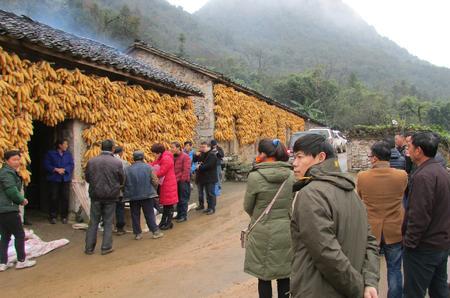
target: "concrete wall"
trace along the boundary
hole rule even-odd
[[[202,91],[206,95],[203,97],[191,97],[193,101],[195,111],[198,121],[195,137],[193,141],[197,145],[204,140],[212,140],[214,133],[214,106],[213,83],[210,78],[181,65],[146,51],[139,49],[134,49],[129,55],[136,57],[152,66],[165,72],[178,79],[193,85]]]

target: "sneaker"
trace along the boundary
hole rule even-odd
[[[211,215],[215,214],[215,210],[210,209],[210,210],[207,211],[209,212],[206,212],[206,215]]]
[[[204,210],[203,213],[205,213],[205,214],[209,212],[210,212],[211,209],[207,208],[209,209]]]
[[[68,222],[67,218],[62,218],[61,222],[63,223],[61,224],[67,224]]]
[[[136,234],[135,236],[135,240],[141,240],[143,238],[142,234]]]
[[[49,222],[51,223],[49,224],[56,224],[57,223],[56,218],[50,218]]]
[[[195,208],[196,211],[200,211],[205,209],[204,206],[199,206]]]
[[[126,234],[126,232],[123,228],[121,229],[117,229],[116,234],[117,236],[121,236]]]
[[[21,262],[18,261],[16,265],[16,269],[22,269],[32,267],[36,265],[36,261],[35,260],[31,260],[27,259],[25,261]]]
[[[186,222],[187,220],[187,218],[185,217],[184,217],[177,219],[176,222],[179,223]]]
[[[158,231],[154,232],[152,238],[154,239],[158,239],[164,237],[164,235],[160,230],[156,230]]]
[[[6,264],[0,264],[0,272],[3,272],[10,268],[14,266],[14,264],[13,263],[10,263]]]
[[[112,253],[114,251],[113,248],[109,248],[111,249],[103,250],[102,249],[101,255],[106,255]]]
[[[94,254],[94,250],[85,250],[84,254],[85,253],[87,255],[93,255]]]

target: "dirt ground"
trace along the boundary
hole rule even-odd
[[[218,210],[214,216],[207,216],[191,210],[188,223],[176,224],[174,229],[166,233],[166,237],[158,240],[152,240],[149,234],[145,234],[144,239],[136,242],[131,234],[114,238],[114,253],[101,257],[97,247],[96,255],[88,256],[83,253],[85,232],[72,229],[70,225],[50,225],[42,218],[34,218],[33,230],[44,240],[53,240],[65,237],[71,241],[69,245],[37,259],[38,264],[35,268],[19,271],[13,269],[1,274],[0,287],[2,297],[181,297],[257,297],[257,280],[243,272],[244,250],[240,248],[239,235],[240,231],[248,222],[248,218],[241,208],[245,187],[245,183],[225,183],[222,197],[218,199]],[[381,297],[386,297],[385,290],[382,290]],[[190,199],[195,202],[196,193]]]

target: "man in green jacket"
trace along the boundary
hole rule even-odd
[[[371,234],[365,207],[355,191],[355,183],[349,175],[342,173],[332,147],[322,135],[311,134],[298,139],[294,145],[295,159],[293,164],[295,176],[299,180],[294,186],[294,191],[298,191],[295,196],[293,204],[291,227],[292,242],[294,255],[291,278],[291,291],[292,297],[352,297],[376,298],[379,278],[379,256],[376,238]]]
[[[7,151],[4,155],[5,162],[0,170],[0,233],[1,237],[0,248],[0,273],[6,270],[13,265],[8,262],[8,247],[12,234],[15,238],[15,247],[18,261],[16,265],[17,270],[33,266],[37,263],[33,260],[27,260],[25,253],[25,235],[19,212],[19,205],[25,206],[29,203],[20,192],[22,185],[22,181],[17,172],[20,166],[21,156],[20,151]]]

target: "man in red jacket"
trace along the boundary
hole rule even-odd
[[[178,191],[178,195],[179,201],[177,205],[177,216],[176,218],[178,223],[187,221],[188,204],[190,197],[190,183],[191,165],[191,161],[190,156],[183,152],[183,151],[180,143],[174,141],[171,145],[171,151],[174,156],[174,166],[177,183]]]
[[[412,160],[416,164],[417,168],[411,178],[411,183],[409,191],[408,202],[403,229],[404,237],[403,243],[404,249],[404,298],[424,297],[428,289],[429,297],[448,297],[447,270],[448,251],[450,247],[450,179],[448,172],[439,163],[435,158],[440,140],[438,136],[430,132],[415,133],[408,147],[409,154]]]

